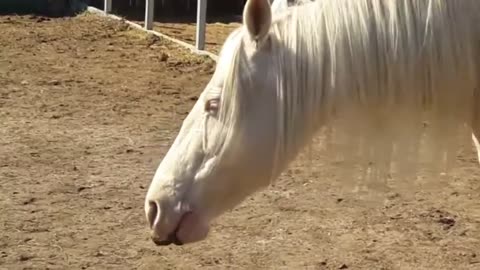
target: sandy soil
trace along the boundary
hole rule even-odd
[[[205,48],[204,49],[217,55],[218,55],[225,40],[232,31],[241,26],[238,19],[232,17],[230,18],[218,19],[213,22],[207,22],[206,25]],[[187,43],[191,45],[195,46],[196,42],[196,22],[190,22],[185,19],[178,19],[177,22],[171,22],[166,17],[161,21],[159,20],[155,21],[153,26],[154,30]],[[143,26],[144,22],[139,20],[132,16],[123,16],[127,19]],[[226,21],[230,19],[231,23]]]
[[[32,16],[4,16],[0,17],[0,170],[0,269],[480,269],[480,171],[470,142],[465,142],[466,150],[459,155],[457,163],[448,181],[439,181],[436,188],[423,191],[411,190],[412,199],[391,192],[384,204],[371,204],[342,187],[334,162],[315,154],[313,168],[299,158],[274,186],[253,196],[240,206],[215,222],[211,236],[203,243],[181,247],[157,247],[150,241],[143,211],[143,200],[154,171],[173,140],[183,119],[211,75],[214,65],[209,59],[194,56],[172,44],[130,29],[121,23],[90,15],[72,18],[52,19]],[[225,36],[212,39],[211,43],[221,44]],[[211,26],[208,31],[225,31]]]
[[[218,55],[225,40],[231,32],[241,25],[237,22],[227,23],[223,22],[211,22],[206,25],[205,50],[214,53]],[[156,22],[154,25],[154,29],[169,36],[179,39],[188,43],[195,46],[196,38],[196,23],[178,23]]]

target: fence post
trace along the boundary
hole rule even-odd
[[[112,0],[104,0],[104,12],[107,13],[111,13],[112,9]]]
[[[206,18],[207,0],[198,0],[197,12],[196,43],[196,49],[199,50],[204,50],[205,48],[205,42],[206,22]]]
[[[154,0],[146,0],[145,20],[145,24],[144,26],[146,30],[151,30],[153,29],[154,13]]]

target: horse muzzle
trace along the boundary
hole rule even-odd
[[[177,231],[176,231],[168,235],[167,239],[162,239],[155,234],[155,232],[152,233],[151,240],[158,246],[167,246],[173,244],[179,246],[183,245],[182,241],[179,240],[177,236]]]
[[[178,246],[203,240],[207,237],[209,230],[209,223],[200,215],[191,211],[176,211],[173,209],[160,208],[160,204],[151,200],[146,206],[147,218],[151,231],[151,240],[158,246],[165,246],[173,244]]]

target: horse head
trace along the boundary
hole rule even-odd
[[[191,111],[185,119],[176,139],[159,166],[148,190],[145,203],[146,216],[151,228],[153,241],[159,245],[192,243],[203,239],[207,236],[210,222],[223,213],[239,204],[248,196],[263,187],[268,186],[272,177],[271,171],[275,145],[272,139],[277,129],[274,119],[275,108],[266,101],[275,99],[276,79],[276,70],[271,67],[272,57],[270,51],[274,41],[270,34],[273,15],[285,9],[287,0],[276,1],[272,7],[268,0],[248,0],[245,6],[243,17],[244,24],[227,38],[221,51],[214,74]]]

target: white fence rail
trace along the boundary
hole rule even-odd
[[[146,30],[153,30],[154,15],[154,11],[155,3],[154,5],[155,0],[145,0],[145,19],[144,26]]]
[[[112,0],[105,0],[104,3],[104,12],[106,13],[110,13],[112,10]]]
[[[197,15],[196,36],[196,48],[199,50],[204,50],[205,46],[206,24],[206,18],[207,0],[198,0],[197,11]]]

